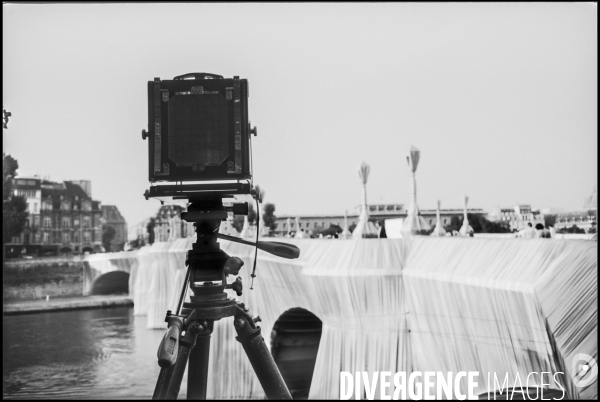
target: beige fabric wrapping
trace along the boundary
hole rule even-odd
[[[411,239],[375,239],[341,240],[284,239],[303,250],[298,260],[285,260],[260,251],[254,290],[249,290],[254,248],[220,240],[222,250],[245,261],[241,274],[245,288],[239,300],[245,302],[252,314],[262,316],[262,333],[268,345],[273,324],[287,310],[298,306],[309,310],[324,322],[309,398],[339,399],[339,371],[443,371],[480,371],[477,393],[488,391],[487,373],[495,373],[502,380],[507,372],[511,386],[518,373],[522,380],[532,371],[565,371],[564,385],[570,397],[596,398],[597,382],[584,390],[573,387],[570,358],[577,353],[585,353],[597,359],[597,242],[584,240],[451,238],[416,237]],[[158,243],[137,251],[137,266],[129,272],[136,314],[148,314],[148,328],[165,328],[164,317],[166,310],[175,310],[185,273],[184,258],[194,239],[181,239],[171,243]],[[209,398],[264,398],[264,393],[235,335],[231,317],[215,323],[210,354]],[[466,392],[466,381],[460,391]]]

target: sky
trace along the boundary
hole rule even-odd
[[[405,156],[413,144],[422,153],[416,173],[418,207],[433,210],[440,199],[442,208],[461,208],[465,194],[469,196],[469,207],[487,209],[529,204],[536,208],[579,210],[598,182],[597,5],[593,3],[392,3],[46,4],[3,4],[3,107],[12,113],[8,128],[2,130],[4,152],[19,160],[19,174],[47,176],[53,181],[92,180],[92,197],[107,205],[116,205],[131,226],[155,214],[161,204],[141,196],[148,187],[148,144],[140,135],[147,126],[147,82],[193,72],[245,77],[250,83],[249,116],[259,135],[253,138],[254,183],[265,190],[264,202],[275,203],[277,215],[338,214],[354,212],[361,201],[361,184],[356,170],[363,161],[371,166],[367,187],[368,203],[410,203],[410,176]]]

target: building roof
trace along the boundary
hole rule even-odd
[[[116,206],[112,205],[102,205],[101,207],[103,215],[103,218],[108,222],[114,222],[125,223],[125,220]]]
[[[60,182],[62,183],[47,181],[49,180],[43,180],[41,185],[42,193],[42,199],[46,199],[50,197],[52,201],[53,208],[60,208],[61,201],[66,200],[70,201],[73,205],[82,206],[79,204],[83,201],[92,201],[92,210],[100,210],[100,202],[91,199],[83,189],[76,183],[70,181]]]
[[[593,217],[594,215],[594,211],[588,210],[584,210],[586,211],[572,211],[568,212],[560,213],[557,214],[557,219],[564,220],[564,219],[568,220],[579,219],[586,219],[589,217]]]
[[[74,183],[70,181],[65,181],[64,183],[66,187],[66,196],[74,199],[76,195],[79,199],[92,199],[87,194],[79,185]]]
[[[276,219],[294,219],[297,217],[300,219],[335,219],[344,218],[344,217],[343,213],[342,215],[285,215],[277,216]],[[348,214],[347,217],[350,218],[355,218],[359,216],[358,214]]]

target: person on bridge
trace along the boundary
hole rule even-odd
[[[535,236],[535,229],[533,229],[532,225],[529,221],[528,223],[527,226],[518,233],[518,237],[523,238],[534,238]]]
[[[550,234],[550,238],[556,238],[556,231],[553,225],[548,225],[548,229]]]

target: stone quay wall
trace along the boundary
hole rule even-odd
[[[7,260],[3,262],[3,300],[33,300],[47,297],[83,296],[83,260],[79,257],[65,257],[63,258],[42,258],[27,260]]]

